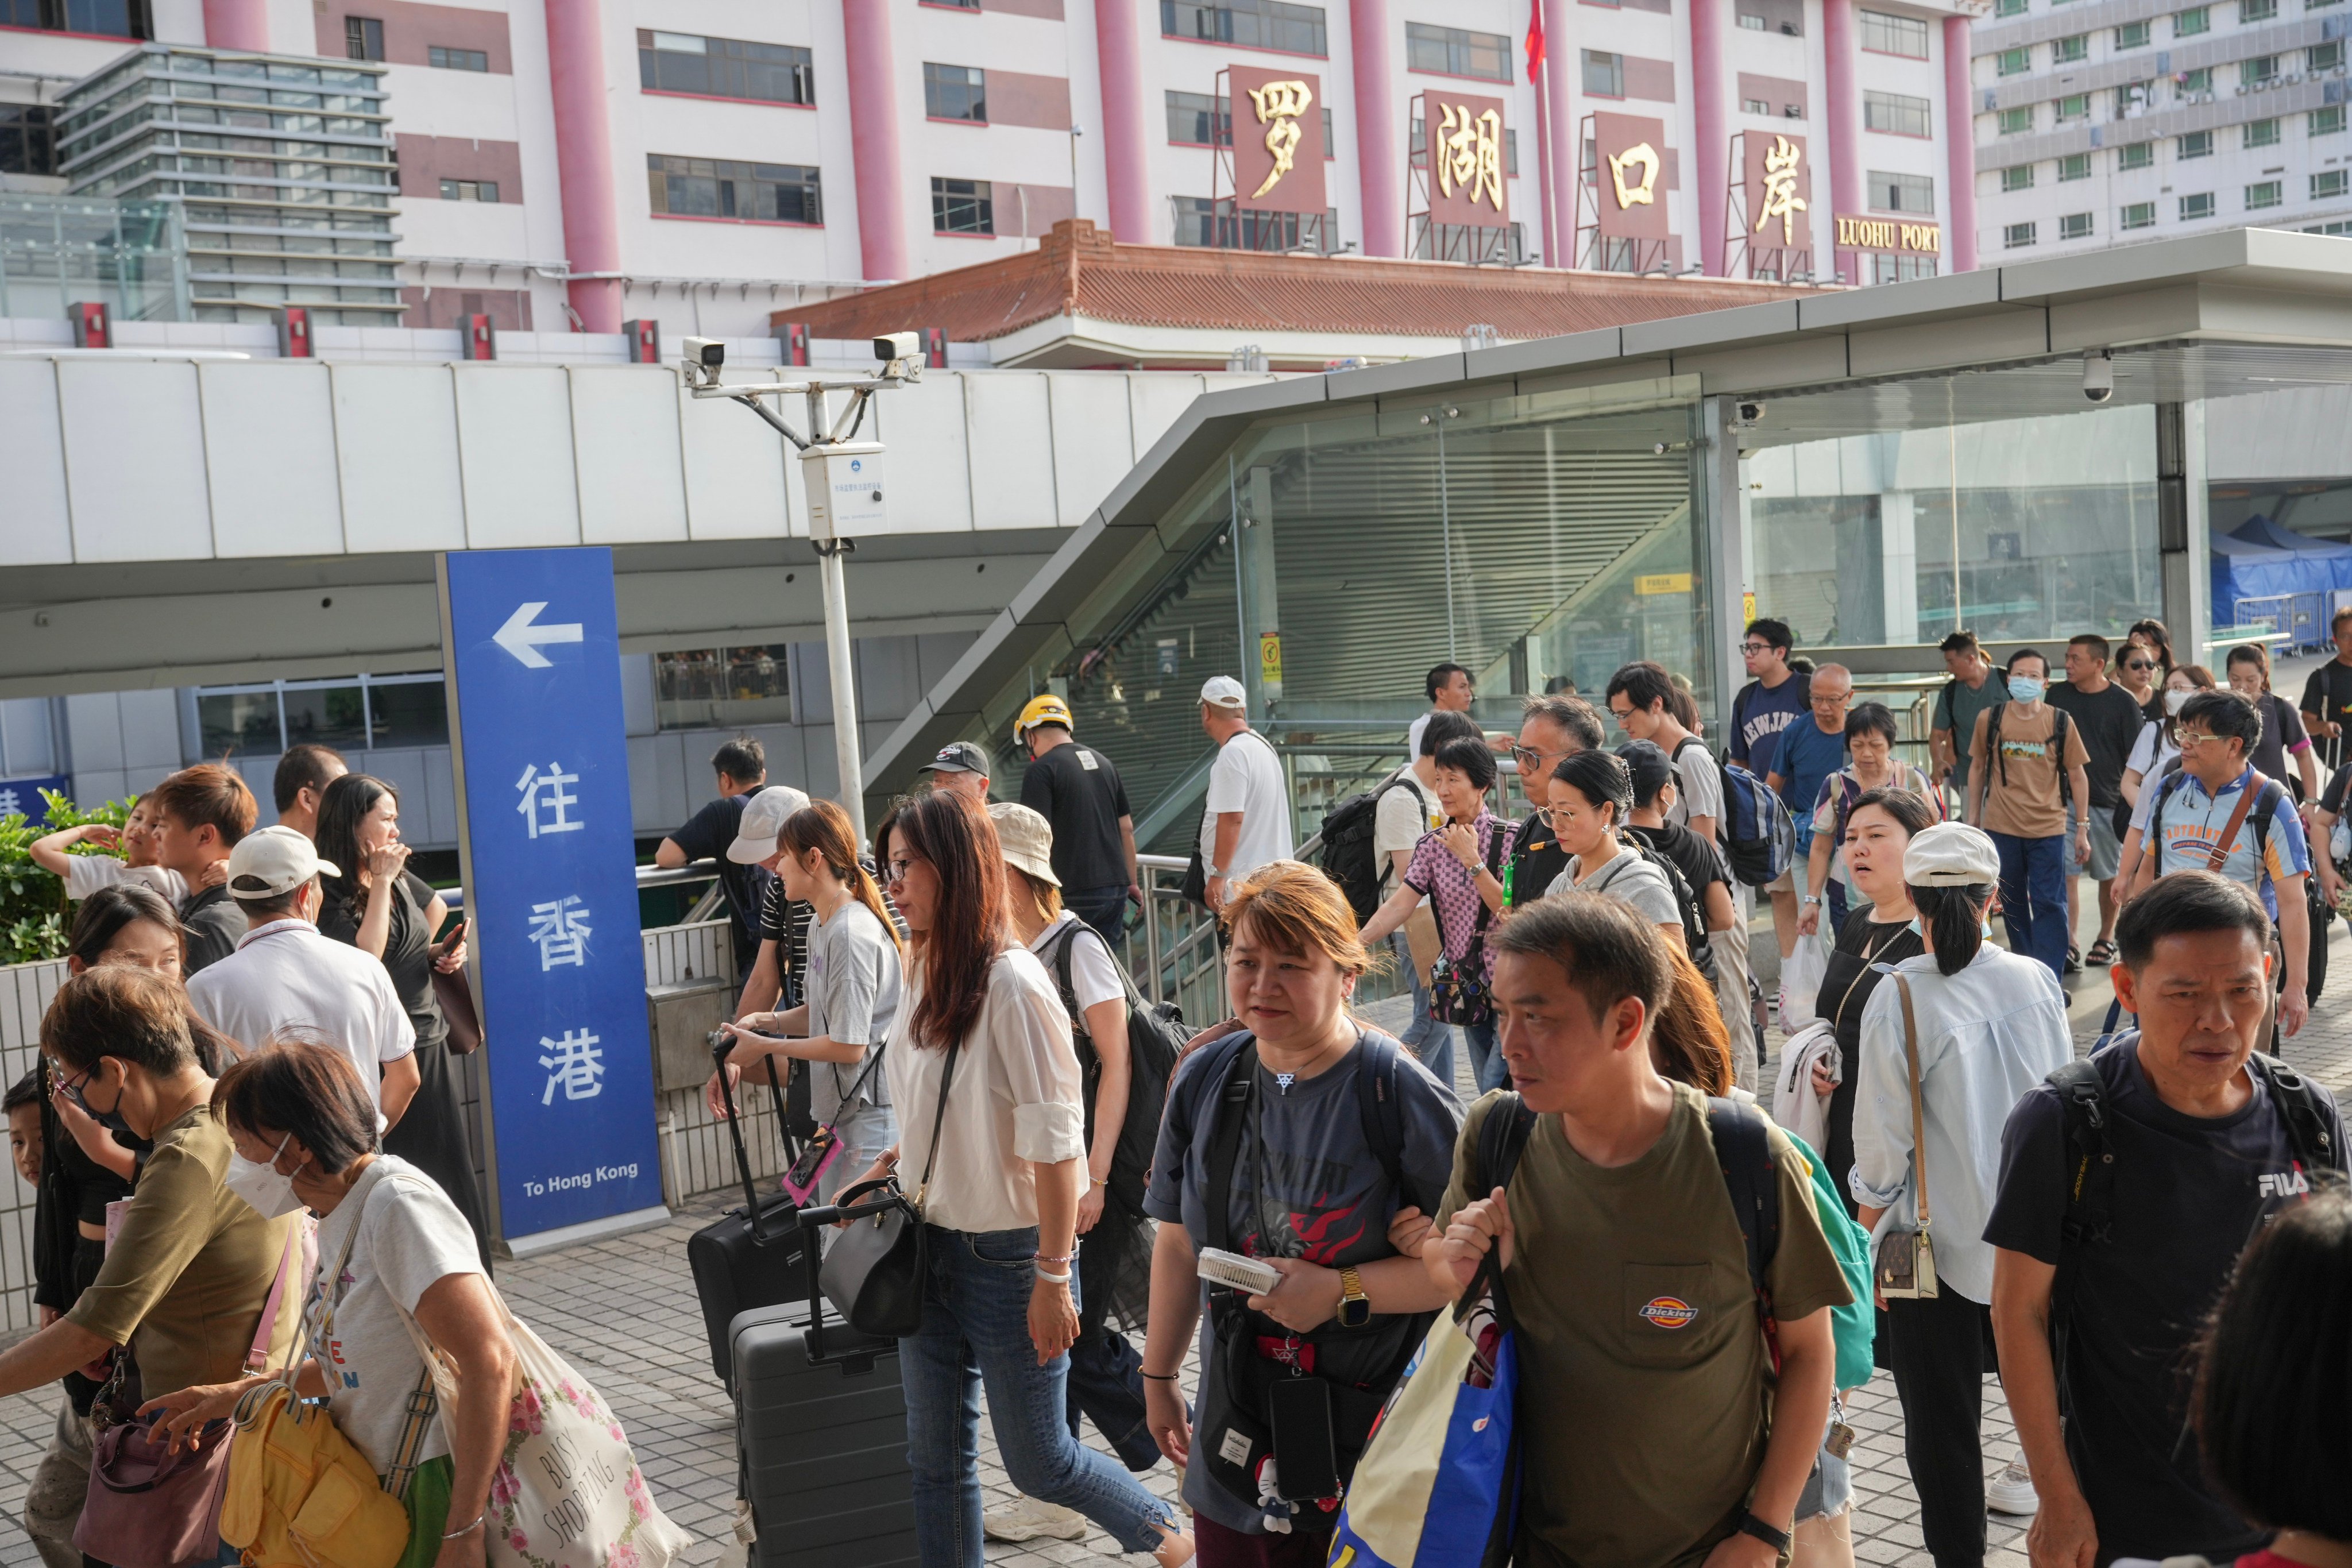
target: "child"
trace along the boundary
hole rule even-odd
[[[102,824],[86,824],[48,834],[29,846],[28,854],[37,864],[65,879],[67,897],[75,902],[86,900],[101,888],[123,882],[142,883],[155,889],[175,907],[186,899],[190,889],[182,874],[156,865],[147,806],[143,799],[136,801],[121,831]],[[122,855],[76,856],[67,853],[69,846],[85,842],[94,843],[106,849],[121,848]],[[225,860],[208,870],[205,886],[226,878]]]
[[[41,1073],[37,1068],[9,1089],[0,1105],[6,1114],[12,1159],[20,1178],[38,1191],[45,1145],[41,1112]]]

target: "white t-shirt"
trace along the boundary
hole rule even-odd
[[[1230,882],[1236,882],[1260,866],[1293,856],[1290,816],[1282,767],[1271,743],[1252,731],[1238,731],[1222,745],[1210,773],[1200,844],[1204,868],[1215,868],[1216,817],[1221,814],[1239,812],[1244,817],[1231,862],[1222,868]]]
[[[68,870],[64,879],[67,899],[77,902],[89,899],[103,888],[123,882],[141,883],[150,887],[177,907],[186,898],[187,885],[182,874],[159,866],[133,868],[112,855],[68,856]]]
[[[2142,780],[2139,801],[2134,805],[2129,826],[2145,830],[2150,818],[2158,775],[2168,763],[2179,756],[2179,748],[2164,737],[2162,724],[2150,721],[2144,725],[2126,763],[2126,771],[2138,771]]]
[[[1547,890],[1547,898],[1574,891],[1606,895],[1618,898],[1657,924],[1683,929],[1681,911],[1672,886],[1663,869],[1630,849],[1623,848],[1596,872],[1591,881],[1578,884],[1581,870],[1580,858],[1572,857]]]
[[[284,918],[247,931],[235,952],[189,977],[185,985],[195,1014],[248,1050],[257,1049],[273,1035],[282,1032],[315,1039],[344,1052],[353,1063],[372,1102],[380,1103],[380,1066],[414,1053],[415,1030],[380,960],[351,945],[327,938],[308,921]]]
[[[1719,823],[1723,815],[1721,776],[1715,760],[1696,736],[1683,741],[1670,758],[1676,774],[1677,800],[1667,819],[1678,826],[1686,826],[1693,816],[1714,818]]]
[[[808,1009],[807,1034],[868,1047],[858,1063],[810,1062],[811,1113],[821,1122],[832,1122],[839,1114],[844,1094],[855,1086],[875,1052],[887,1039],[902,1002],[903,983],[900,955],[877,917],[853,897],[829,921],[812,916],[807,931],[803,993]],[[857,1100],[877,1106],[890,1105],[886,1071],[877,1069],[856,1094]]]
[[[410,1313],[433,1285],[450,1275],[482,1275],[475,1237],[463,1215],[428,1175],[395,1155],[378,1155],[383,1172],[356,1203],[347,1199],[320,1223],[318,1240],[321,1289],[331,1294],[338,1286],[323,1278],[352,1241],[323,1346],[316,1320],[306,1325],[306,1334],[328,1380],[331,1411],[337,1426],[361,1451],[380,1476],[392,1463],[405,1422],[407,1400],[425,1368],[400,1313]],[[441,1417],[428,1423],[419,1462],[451,1451]]]
[[[1406,756],[1410,759],[1417,759],[1420,754],[1420,743],[1427,726],[1434,713],[1434,710],[1420,714],[1409,726],[1406,742]]]
[[[1001,951],[992,964],[982,1008],[958,1055],[923,1211],[927,1222],[950,1229],[985,1233],[1034,1226],[1038,1222],[1032,1163],[1056,1163],[1086,1156],[1081,1070],[1055,981],[1025,947]],[[912,1025],[923,993],[920,964],[911,967],[884,1064],[902,1128],[899,1181],[909,1195],[922,1188],[948,1052],[944,1047],[917,1047]]]
[[[1081,1014],[1104,1002],[1125,999],[1127,991],[1105,941],[1066,910],[1055,921],[1045,927],[1029,945],[1050,977],[1057,978],[1057,946],[1064,939],[1059,933],[1069,928],[1076,928],[1071,936],[1071,986]],[[1083,1019],[1073,1019],[1074,1026],[1083,1026]]]
[[[1402,775],[1405,787],[1385,789],[1376,806],[1374,847],[1380,872],[1380,884],[1384,893],[1394,889],[1393,853],[1410,852],[1425,834],[1440,829],[1444,822],[1444,808],[1433,791],[1408,768]]]

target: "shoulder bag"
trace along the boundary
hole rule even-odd
[[[825,1249],[818,1278],[822,1294],[852,1327],[865,1335],[909,1338],[920,1329],[924,1289],[928,1276],[928,1247],[921,1209],[935,1164],[946,1103],[961,1041],[949,1044],[922,1180],[911,1199],[905,1195],[895,1173],[849,1186],[832,1208],[804,1210],[801,1222],[807,1227],[838,1219],[851,1221]]]
[[[1932,1299],[1940,1295],[1930,1236],[1930,1209],[1925,1164],[1924,1129],[1918,1045],[1914,1001],[1908,975],[1889,968],[1899,993],[1903,1018],[1913,1131],[1913,1166],[1917,1187],[1917,1224],[1916,1228],[1891,1227],[1879,1243],[1874,1269],[1877,1293],[1886,1299]]]
[[[1430,1017],[1438,1022],[1476,1026],[1490,1023],[1494,1016],[1491,984],[1485,959],[1485,940],[1495,913],[1481,896],[1469,945],[1459,963],[1441,955],[1432,965],[1427,985]],[[1500,879],[1500,869],[1508,827],[1497,820],[1483,859],[1484,868]],[[1426,900],[1433,914],[1438,906],[1433,891]]]

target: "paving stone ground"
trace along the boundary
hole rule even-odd
[[[672,1517],[698,1538],[686,1561],[698,1565],[715,1562],[727,1535],[735,1491],[736,1464],[730,1405],[712,1373],[685,1256],[687,1237],[726,1207],[725,1197],[713,1194],[656,1229],[502,1268],[499,1282],[514,1310],[603,1391],[626,1426],[654,1492]],[[1903,1460],[1900,1412],[1891,1380],[1882,1373],[1850,1402],[1849,1419],[1860,1434],[1853,1452],[1855,1499],[1853,1535],[1858,1563],[1924,1568],[1916,1498]],[[0,1398],[0,1512],[14,1521],[52,1427],[57,1394]],[[2352,1009],[2336,995],[2288,1050],[2288,1058],[2342,1094],[2352,1083]],[[1007,1568],[1078,1565],[1118,1554],[1113,1542],[1097,1531],[1082,1542],[988,1546],[988,1559]],[[2017,1451],[1998,1384],[1986,1380],[1983,1436],[1988,1474],[1997,1473]],[[2105,981],[2079,978],[2070,985],[2079,1046],[2087,1049],[2108,1000]],[[2023,1522],[1995,1515],[1990,1531],[1991,1568],[2024,1568]],[[986,1422],[982,1423],[982,1475],[991,1500],[1012,1497]],[[39,1562],[22,1532],[0,1526],[0,1568]],[[2352,974],[2352,944],[2339,924],[2334,933],[2336,974]],[[1155,1491],[1173,1496],[1173,1477],[1165,1465],[1143,1479]],[[1769,924],[1758,932],[1758,950],[1770,952]]]

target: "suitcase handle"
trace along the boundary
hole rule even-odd
[[[857,1183],[845,1189],[834,1205],[799,1209],[794,1216],[803,1229],[809,1315],[804,1342],[811,1363],[822,1365],[839,1361],[847,1373],[870,1371],[876,1351],[860,1352],[828,1358],[824,1349],[824,1298],[821,1285],[820,1262],[824,1246],[816,1232],[822,1228],[897,1210],[913,1211],[898,1189],[895,1174]],[[856,1201],[872,1192],[884,1194],[868,1202]]]

